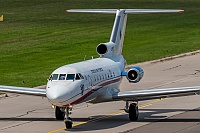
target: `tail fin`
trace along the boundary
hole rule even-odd
[[[123,45],[125,33],[127,18],[127,13],[126,15],[125,10],[118,10],[117,9],[116,16],[114,24],[110,38],[110,42],[115,43],[116,46],[115,49],[116,50],[115,53],[117,55],[121,54],[122,52]]]
[[[72,10],[67,10],[67,12],[77,12],[96,13],[115,13],[116,15],[112,31],[110,38],[110,42],[106,43],[99,44],[97,47],[97,52],[103,57],[111,58],[118,55],[121,55],[122,53],[123,44],[124,40],[126,26],[127,18],[127,14],[129,13],[133,14],[137,14],[156,13],[170,13],[179,12],[183,12],[183,10],[174,10],[156,9],[76,9]]]

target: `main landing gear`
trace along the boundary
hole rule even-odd
[[[67,129],[71,129],[72,127],[72,123],[73,125],[72,119],[68,116],[71,114],[72,108],[70,107],[60,108],[56,106],[55,111],[55,115],[57,120],[64,120],[64,121],[66,128]]]
[[[134,102],[129,105],[129,101],[126,101],[126,105],[124,111],[125,109],[125,112],[129,113],[129,117],[130,121],[137,121],[139,116],[138,106],[138,102]]]
[[[71,114],[72,108],[73,107],[57,107],[56,105],[55,111],[55,115],[57,120],[64,120],[66,128],[67,129],[71,129],[72,127],[72,123],[73,125],[72,119],[68,116]],[[129,101],[126,101],[125,112],[129,113],[129,119],[132,121],[137,121],[139,116],[138,106],[138,102],[129,103]]]

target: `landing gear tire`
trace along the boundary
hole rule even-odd
[[[65,114],[65,112],[62,112],[59,107],[56,106],[55,110],[55,114],[56,120],[64,120]]]
[[[129,119],[132,121],[137,121],[139,116],[138,106],[137,103],[132,103],[131,105],[130,103],[129,110]]]
[[[66,130],[67,129],[71,129],[72,127],[72,123],[73,125],[72,119],[69,117],[67,121],[65,121]]]

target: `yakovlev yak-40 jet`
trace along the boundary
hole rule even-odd
[[[126,61],[122,55],[122,51],[126,26],[127,14],[133,14],[156,13],[168,13],[183,12],[183,10],[142,9],[77,9],[75,10],[67,10],[67,12],[76,12],[99,13],[112,13],[116,14],[114,24],[110,38],[110,41],[106,43],[101,43],[97,46],[96,50],[100,57],[95,59],[88,60],[76,63],[63,66],[55,70],[51,75],[48,80],[47,84],[46,89],[40,89],[19,87],[7,86],[0,86],[0,91],[5,92],[15,93],[39,96],[46,96],[49,100],[51,104],[55,106],[55,116],[57,120],[64,120],[67,129],[72,128],[72,120],[69,116],[71,113],[73,106],[84,102],[92,103],[96,103],[116,101],[121,100],[125,101],[125,112],[129,113],[129,118],[132,122],[138,120],[139,113],[138,110],[138,101],[162,98],[169,97],[175,97],[189,95],[195,95],[200,93],[200,86],[187,87],[175,88],[168,88],[148,90],[144,90],[130,91],[120,92],[119,86],[122,80],[122,77],[125,76],[130,83],[138,83],[142,78],[144,73],[143,69],[138,66],[132,66],[129,70],[125,71]]]

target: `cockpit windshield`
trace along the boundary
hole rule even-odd
[[[75,78],[75,74],[67,74],[67,76],[66,80],[74,80]]]
[[[59,76],[59,80],[65,80],[66,74],[60,74]]]
[[[80,80],[85,78],[79,73],[75,73],[77,74],[52,74],[49,79],[50,80]]]

